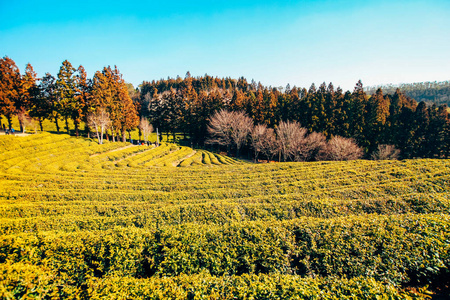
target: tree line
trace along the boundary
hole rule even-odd
[[[132,100],[128,91],[128,87],[117,68],[104,67],[102,71],[96,71],[92,79],[88,78],[83,65],[76,68],[67,60],[63,61],[56,78],[48,72],[39,80],[30,63],[26,65],[25,73],[22,75],[13,60],[6,56],[0,59],[0,114],[6,117],[10,130],[12,126],[12,116],[18,116],[21,132],[27,123],[35,121],[39,124],[41,131],[43,130],[43,119],[52,120],[55,124],[58,133],[60,129],[59,120],[64,120],[66,129],[69,129],[69,119],[74,123],[76,136],[80,134],[79,130],[82,123],[86,124],[85,129],[88,136],[91,129],[89,125],[97,127],[96,121],[103,117],[102,128],[107,126],[113,140],[120,137],[125,140],[126,132],[135,128],[139,123],[136,105]]]
[[[322,83],[318,88],[313,83],[309,89],[296,87],[267,87],[253,81],[249,82],[243,77],[237,79],[212,77],[207,75],[193,78],[188,72],[184,79],[180,77],[142,83],[134,96],[135,101],[140,103],[139,114],[152,120],[154,126],[167,133],[184,133],[193,139],[193,143],[204,144],[209,137],[208,126],[214,113],[222,109],[245,113],[253,122],[276,130],[281,122],[298,122],[307,134],[322,133],[328,142],[335,136],[353,139],[367,157],[377,152],[380,145],[391,145],[400,150],[402,158],[425,157],[450,157],[450,119],[447,105],[428,105],[424,102],[419,103],[398,89],[392,94],[384,94],[380,88],[370,95],[364,91],[361,81],[357,83],[353,91],[344,91],[339,87],[335,89],[332,83]],[[242,146],[249,152],[252,148],[250,140]]]
[[[74,68],[68,61],[64,61],[56,77],[48,73],[42,78],[38,79],[31,65],[27,64],[23,76],[12,59],[5,57],[0,60],[0,114],[4,115],[11,126],[12,115],[18,116],[21,128],[29,118],[37,120],[41,127],[44,119],[52,120],[59,132],[59,120],[64,119],[68,129],[68,119],[73,121],[78,136],[80,123],[85,123],[86,135],[92,129],[98,133],[102,127],[114,139],[125,139],[126,133],[138,127],[140,134],[149,124],[142,124],[146,119],[161,132],[168,134],[183,134],[194,145],[201,145],[213,138],[208,131],[214,114],[222,110],[245,113],[253,123],[272,129],[279,140],[281,134],[277,130],[282,123],[295,122],[300,125],[306,137],[314,133],[322,135],[328,143],[335,137],[351,139],[363,150],[363,154],[367,157],[377,152],[380,145],[391,145],[400,150],[401,158],[426,157],[450,157],[450,119],[447,105],[428,105],[423,101],[419,103],[398,89],[392,94],[383,94],[382,89],[378,89],[372,94],[367,94],[360,80],[352,91],[344,91],[339,87],[324,83],[317,87],[313,83],[310,88],[265,86],[241,77],[237,79],[206,76],[192,77],[188,72],[184,78],[179,77],[144,82],[136,89],[125,82],[117,68],[106,67],[95,73],[92,79],[88,78],[83,67]],[[255,152],[248,134],[239,150],[236,145],[228,146],[241,153]],[[107,117],[103,122],[89,122],[88,117],[93,114]]]
[[[404,84],[394,85],[393,84],[374,86],[365,88],[365,91],[370,94],[374,93],[378,88],[382,89],[383,93],[394,94],[397,88],[401,90],[404,94],[418,101],[423,101],[431,105],[435,104],[439,105],[444,104],[450,105],[450,81],[445,81],[439,82],[435,81],[433,82],[403,83]]]
[[[227,147],[228,153],[232,147],[236,149],[236,155],[238,158],[240,149],[244,146],[249,145],[253,151],[253,156],[256,163],[261,153],[268,162],[278,155],[278,160],[289,161],[349,160],[360,159],[363,155],[363,150],[355,143],[353,139],[336,136],[327,141],[324,134],[315,132],[308,134],[307,129],[302,127],[297,121],[281,121],[277,126],[275,130],[269,127],[265,124],[260,124],[254,125],[252,119],[244,113],[224,110],[221,110],[213,115],[209,120],[208,132],[209,136],[205,143],[212,144],[216,144]],[[398,153],[393,149],[384,147],[380,147],[373,157],[375,159],[394,159],[398,158]]]

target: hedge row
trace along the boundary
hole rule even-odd
[[[377,281],[369,277],[356,277],[351,279],[334,277],[318,277],[314,278],[291,275],[271,274],[245,274],[241,276],[212,276],[206,273],[191,275],[182,275],[171,277],[158,277],[139,279],[127,276],[123,277],[109,276],[102,278],[89,277],[84,284],[78,285],[64,274],[58,274],[45,267],[28,265],[21,263],[7,263],[0,266],[0,297],[4,299],[29,299],[33,298],[46,299],[152,299],[272,299],[306,299],[310,300],[343,299],[372,299],[376,300],[417,299],[429,299],[431,294],[427,289],[407,290],[399,290],[395,286]]]
[[[1,236],[0,244],[0,263],[10,262],[15,263],[19,262],[40,265],[65,273],[78,284],[83,284],[89,276],[129,276],[133,277],[172,276],[205,272],[215,276],[253,274],[295,274],[305,276],[333,276],[353,278],[363,276],[398,285],[403,284],[417,285],[438,284],[444,278],[450,278],[450,217],[446,215],[412,215],[378,216],[374,215],[369,217],[354,217],[326,219],[305,218],[281,222],[247,222],[213,226],[190,224],[175,226],[164,226],[156,229],[118,228],[101,231],[79,231],[71,233],[57,232],[35,232]]]
[[[240,203],[233,199],[221,202],[208,200],[201,203],[199,198],[185,203],[155,203],[151,197],[147,200],[141,196],[139,200],[134,200],[116,195],[112,196],[108,199],[100,200],[84,196],[70,195],[61,199],[61,195],[55,195],[55,201],[33,203],[21,201],[4,201],[0,206],[2,213],[0,220],[0,234],[10,234],[23,232],[56,230],[65,231],[90,230],[107,230],[116,226],[146,228],[154,228],[165,225],[174,225],[187,223],[206,224],[223,224],[244,221],[265,221],[288,220],[304,217],[313,217],[328,218],[357,215],[365,216],[373,213],[386,215],[408,213],[448,213],[450,209],[450,200],[426,194],[416,194],[407,197],[387,200],[383,199],[374,199],[370,201],[337,201],[329,200],[325,201],[309,200],[301,201],[275,198],[272,202],[260,203],[258,199],[241,199]]]

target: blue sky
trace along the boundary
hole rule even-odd
[[[81,64],[86,68],[89,77],[107,65],[117,65],[125,80],[135,85],[155,79],[183,76],[189,71],[194,76],[207,75],[237,78],[241,76],[259,81],[265,85],[284,86],[288,83],[307,88],[313,83],[332,82],[346,90],[352,88],[360,78],[365,86],[379,84],[450,80],[450,1],[394,1],[233,1],[119,1],[10,1],[0,0],[0,55],[12,58],[23,73],[26,63],[30,62],[40,77],[47,72],[56,75],[63,60],[67,59],[76,67]]]

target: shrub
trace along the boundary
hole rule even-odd
[[[323,154],[321,158],[325,160],[344,161],[360,159],[363,155],[363,150],[356,143],[353,139],[341,137],[342,136],[335,136],[329,141]]]
[[[400,154],[400,150],[396,149],[394,145],[390,145],[380,144],[382,145],[378,145],[378,147],[376,151],[370,157],[374,160],[396,160],[398,159]]]

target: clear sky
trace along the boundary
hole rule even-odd
[[[360,78],[365,86],[387,83],[399,83],[450,80],[450,0],[406,1],[272,1],[219,0],[199,1],[84,1],[42,1],[0,0],[0,55],[12,58],[23,73],[26,63],[31,63],[39,77],[48,72],[56,76],[63,60],[67,59],[77,68],[81,63],[91,77],[105,66],[117,65],[125,80],[136,86],[144,81],[178,76],[184,77],[188,70],[194,76],[208,75],[237,78],[241,76],[258,81],[265,85],[277,86],[294,85],[307,88],[313,83],[332,82],[336,86],[351,90]]]

